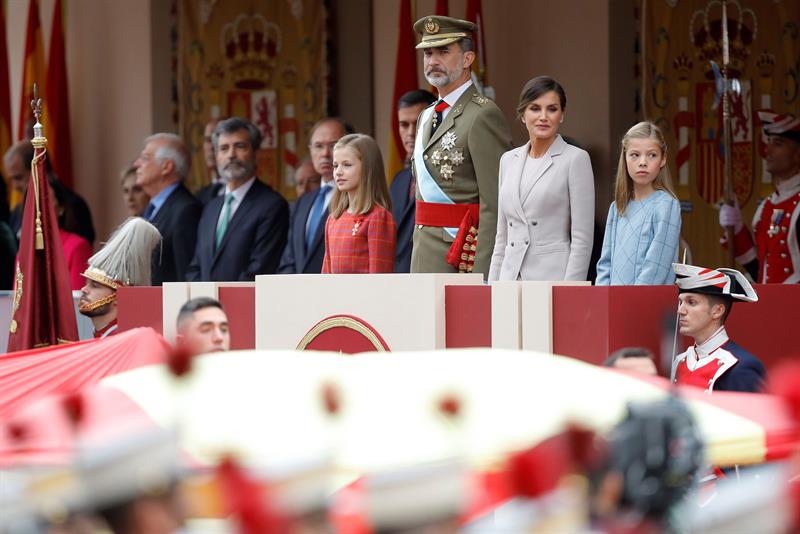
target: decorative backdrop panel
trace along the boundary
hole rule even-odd
[[[714,105],[717,98],[711,60],[722,66],[722,6],[720,0],[636,0],[639,25],[638,43],[640,63],[637,67],[642,117],[655,121],[665,131],[670,147],[669,160],[677,192],[684,208],[682,237],[688,242],[696,263],[710,266],[723,265],[728,257],[718,242],[722,233],[717,221],[719,205],[724,193],[722,131],[722,104]],[[732,184],[746,221],[750,221],[758,201],[772,191],[771,178],[764,168],[761,157],[764,146],[757,111],[766,109],[797,114],[800,110],[800,2],[793,0],[728,0],[727,10],[731,76],[739,80],[742,91],[731,100],[732,134]]]
[[[327,10],[325,0],[180,0],[178,11],[178,80],[179,132],[187,142],[192,155],[192,177],[189,186],[194,190],[208,182],[202,151],[204,125],[212,118],[236,116],[248,119],[258,126],[264,136],[258,153],[259,177],[281,192],[290,192],[295,166],[307,155],[308,131],[315,121],[325,115],[330,71],[327,50]]]

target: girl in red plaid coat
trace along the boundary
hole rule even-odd
[[[391,203],[381,154],[378,145],[371,137],[361,134],[351,134],[343,137],[336,143],[333,153],[334,178],[337,188],[334,192],[330,207],[331,213],[326,223],[325,234],[325,252],[322,273],[393,273],[396,241],[396,226],[391,213]]]

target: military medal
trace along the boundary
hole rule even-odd
[[[457,139],[457,135],[453,132],[449,131],[444,134],[442,138],[441,145],[442,150],[447,151],[454,149],[455,142]]]
[[[431,154],[431,160],[432,164],[439,167],[439,173],[442,179],[446,181],[452,181],[455,168],[463,163],[464,159],[463,151],[454,149],[458,137],[454,132],[448,131],[442,137],[439,148]]]
[[[352,236],[356,236],[362,222],[363,222],[364,216],[357,218],[354,223],[352,230]]]
[[[784,209],[774,209],[772,216],[770,225],[767,233],[769,237],[773,237],[779,233],[780,229],[780,224],[782,221],[784,214]]]

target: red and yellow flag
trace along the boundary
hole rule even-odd
[[[392,106],[392,119],[388,138],[387,169],[387,175],[390,180],[404,167],[406,154],[399,133],[399,124],[396,110],[397,102],[404,93],[418,88],[415,40],[413,29],[412,6],[413,0],[402,0],[400,4],[398,24],[398,43],[396,59],[396,67]]]
[[[52,165],[61,182],[71,188],[74,184],[72,170],[70,121],[64,28],[64,16],[62,6],[62,0],[56,0],[54,11],[47,68],[45,104],[48,110],[47,118],[49,154]]]
[[[35,121],[31,108],[31,101],[33,97],[33,87],[34,83],[38,84],[39,90],[39,95],[44,96],[46,92],[45,81],[45,64],[42,40],[42,33],[39,15],[38,0],[30,0],[29,6],[23,63],[23,72],[20,99],[20,112],[19,116],[17,140],[33,138],[33,125]]]
[[[467,0],[465,20],[474,22],[477,26],[474,36],[474,41],[476,58],[472,65],[472,69],[476,76],[482,87],[486,87],[489,85],[488,80],[488,71],[486,63],[485,34],[482,16],[481,0]]]
[[[9,75],[6,30],[5,17],[2,4],[0,4],[0,155],[5,154],[12,143],[12,122],[10,106],[10,80]],[[9,203],[12,200],[10,183],[6,181],[7,189],[9,192]],[[9,180],[5,176],[5,180]]]
[[[9,329],[8,352],[24,350],[67,342],[78,341],[78,333],[69,275],[59,233],[57,217],[52,203],[45,168],[46,148],[42,139],[37,137],[34,141],[35,150],[30,181],[26,195],[14,283],[11,323]]]

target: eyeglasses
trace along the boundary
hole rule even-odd
[[[310,149],[315,152],[319,152],[323,151],[327,148],[332,151],[337,142],[326,143],[322,143],[318,142],[309,145]]]

